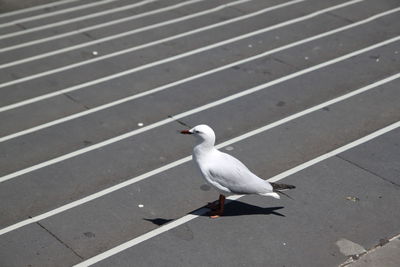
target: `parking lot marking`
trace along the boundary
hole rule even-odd
[[[7,17],[11,16],[25,13],[42,9],[51,8],[56,6],[70,3],[82,1],[80,0],[61,0],[59,1],[53,2],[46,4],[41,5],[37,5],[27,8],[21,9],[0,14],[0,18]]]
[[[49,12],[37,15],[25,17],[25,18],[14,20],[6,23],[0,24],[0,28],[11,26],[18,24],[24,23],[29,21],[36,20],[49,17],[58,15],[83,9],[89,8],[117,1],[119,0],[100,0],[102,1],[98,1],[91,3],[86,4],[64,9],[51,12]],[[158,1],[156,0],[147,0],[150,1]]]
[[[207,104],[173,116],[178,119],[194,114],[213,107],[217,106],[258,91],[305,74],[325,67],[347,59],[366,52],[389,44],[400,40],[400,36],[396,36],[396,37],[383,41],[367,47],[333,59],[296,72],[266,83],[260,85],[240,92],[232,95]],[[138,129],[126,133],[100,142],[96,144],[71,152],[35,165],[29,167],[0,177],[0,183],[22,175],[60,162],[100,148],[155,128],[166,124],[170,122],[170,119],[168,118]]]
[[[89,266],[101,261],[112,256],[132,247],[170,230],[199,217],[209,211],[209,209],[202,208],[190,214],[188,214],[178,219],[157,228],[111,249],[104,252],[73,266],[78,267]],[[283,179],[302,170],[318,163],[324,160],[334,156],[371,140],[400,127],[400,121],[392,124],[354,141],[327,153],[315,158],[287,171],[277,175],[267,180],[270,182],[275,182]],[[230,200],[236,200],[242,197],[242,195],[234,195],[226,198]]]
[[[76,22],[105,15],[127,10],[131,9],[151,3],[155,1],[156,0],[146,0],[132,4],[118,7],[109,9],[103,11],[92,13],[86,15],[60,21],[52,23],[49,23],[44,25],[15,32],[4,34],[0,36],[0,40],[13,37],[30,33],[59,26],[60,26]]]
[[[327,36],[367,23],[382,17],[399,11],[400,7],[395,9],[374,15],[364,20],[341,27],[310,37],[273,49],[251,57],[247,58],[216,68],[164,85],[133,95],[108,103],[99,106],[94,108],[77,113],[55,120],[8,135],[6,136],[0,137],[0,142],[2,142],[37,131],[62,123],[81,117],[130,101],[136,99],[158,92],[162,91],[187,82],[224,70],[234,66],[248,62],[287,49]],[[2,111],[0,107],[0,112]]]
[[[191,155],[178,160],[158,168],[115,185],[95,193],[52,210],[17,223],[4,228],[0,230],[0,235],[7,233],[22,227],[39,221],[63,212],[111,193],[165,171],[183,164],[191,160]],[[367,91],[397,79],[400,78],[400,73],[396,74],[341,96],[322,103],[269,124],[216,145],[217,150],[218,149],[225,147],[241,141],[276,127],[326,107],[345,100],[349,98]],[[274,176],[270,180],[275,182],[283,178],[281,178],[283,174],[288,175],[292,174],[296,171],[300,170],[301,167],[296,167],[284,172],[280,175]],[[309,161],[305,163],[298,166],[307,166],[314,161]],[[170,121],[175,121],[171,117]]]
[[[120,33],[108,36],[91,41],[59,49],[16,61],[17,62],[27,62],[70,51],[80,48],[116,39],[135,34],[141,32],[171,24],[205,14],[207,14],[207,10],[165,21]],[[97,29],[132,20],[170,10],[177,8],[196,2],[205,1],[203,0],[191,0],[179,4],[139,14],[129,17],[119,19],[95,25],[70,32],[60,34],[14,45],[8,47],[0,48],[0,53],[46,42],[62,38],[69,36],[87,32],[91,30]],[[222,6],[231,5],[232,3],[219,6],[216,11],[210,11],[213,9],[207,9],[211,12],[217,11]],[[10,66],[11,62],[0,65],[0,67]],[[305,0],[292,0],[298,2],[307,1]],[[255,12],[262,12],[263,9]],[[285,3],[279,5],[287,5]]]
[[[59,95],[74,91],[121,77],[146,69],[170,62],[196,54],[218,47],[254,36],[263,33],[273,30],[308,19],[329,11],[342,7],[344,4],[341,4],[303,16],[270,26],[265,28],[241,35],[222,41],[209,45],[186,52],[177,55],[152,62],[140,66],[107,76],[83,83],[60,90],[50,93],[1,107],[0,112],[39,101]],[[58,69],[53,70],[19,79],[6,83],[0,84],[0,88],[8,86],[17,82],[25,81],[45,75]],[[353,4],[363,0],[355,0],[351,2]],[[350,4],[350,1],[345,4]],[[271,8],[278,8],[276,6]]]

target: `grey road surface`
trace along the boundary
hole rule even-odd
[[[0,1],[0,266],[178,266],[335,266],[352,261],[400,233],[400,89],[400,2],[396,0],[233,0],[64,0],[60,1]],[[189,157],[194,140],[177,132],[185,127],[172,120],[170,114],[190,125],[209,124],[215,131],[220,149],[237,157],[260,177],[295,185],[296,189],[286,193],[293,197],[279,200],[257,196],[247,196],[228,200],[225,216],[211,220],[204,205],[219,196],[202,179]]]

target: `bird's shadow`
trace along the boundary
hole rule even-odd
[[[152,219],[144,218],[143,219],[143,220],[148,221],[156,225],[160,226],[169,222],[173,221],[175,219],[171,219],[157,218]]]
[[[240,201],[232,200],[227,202],[225,206],[225,211],[222,217],[227,217],[249,215],[273,215],[283,217],[285,217],[285,215],[275,211],[285,208],[283,206],[273,207],[269,207],[265,208],[249,204]],[[153,219],[146,218],[142,219],[152,223],[159,226],[170,222],[176,219],[155,218]],[[193,211],[188,214],[191,214],[201,216],[209,216],[210,209],[203,207]]]
[[[249,215],[274,215],[282,217],[285,217],[285,215],[275,211],[285,208],[283,206],[273,207],[267,207],[265,208],[253,205],[239,201],[234,200],[230,200],[232,201],[227,202],[225,206],[224,214],[221,216],[224,217],[238,216]],[[203,216],[209,216],[208,212],[198,215]]]

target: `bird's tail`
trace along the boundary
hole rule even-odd
[[[277,199],[280,199],[280,197],[278,193],[274,192],[271,192],[267,193],[260,193],[260,195],[265,196],[270,196]]]
[[[279,194],[283,195],[291,199],[294,199],[285,193],[281,191],[286,190],[297,188],[293,185],[292,185],[276,183],[271,182],[270,184],[271,184],[273,188],[273,192],[275,192]]]
[[[271,186],[272,186],[274,191],[277,190],[281,191],[284,190],[292,189],[297,188],[293,185],[283,184],[270,182]]]

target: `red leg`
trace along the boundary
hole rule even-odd
[[[218,209],[214,210],[210,213],[210,218],[217,218],[221,216],[222,216],[223,212],[224,212],[224,208],[225,196],[221,194],[219,197],[219,202]]]

